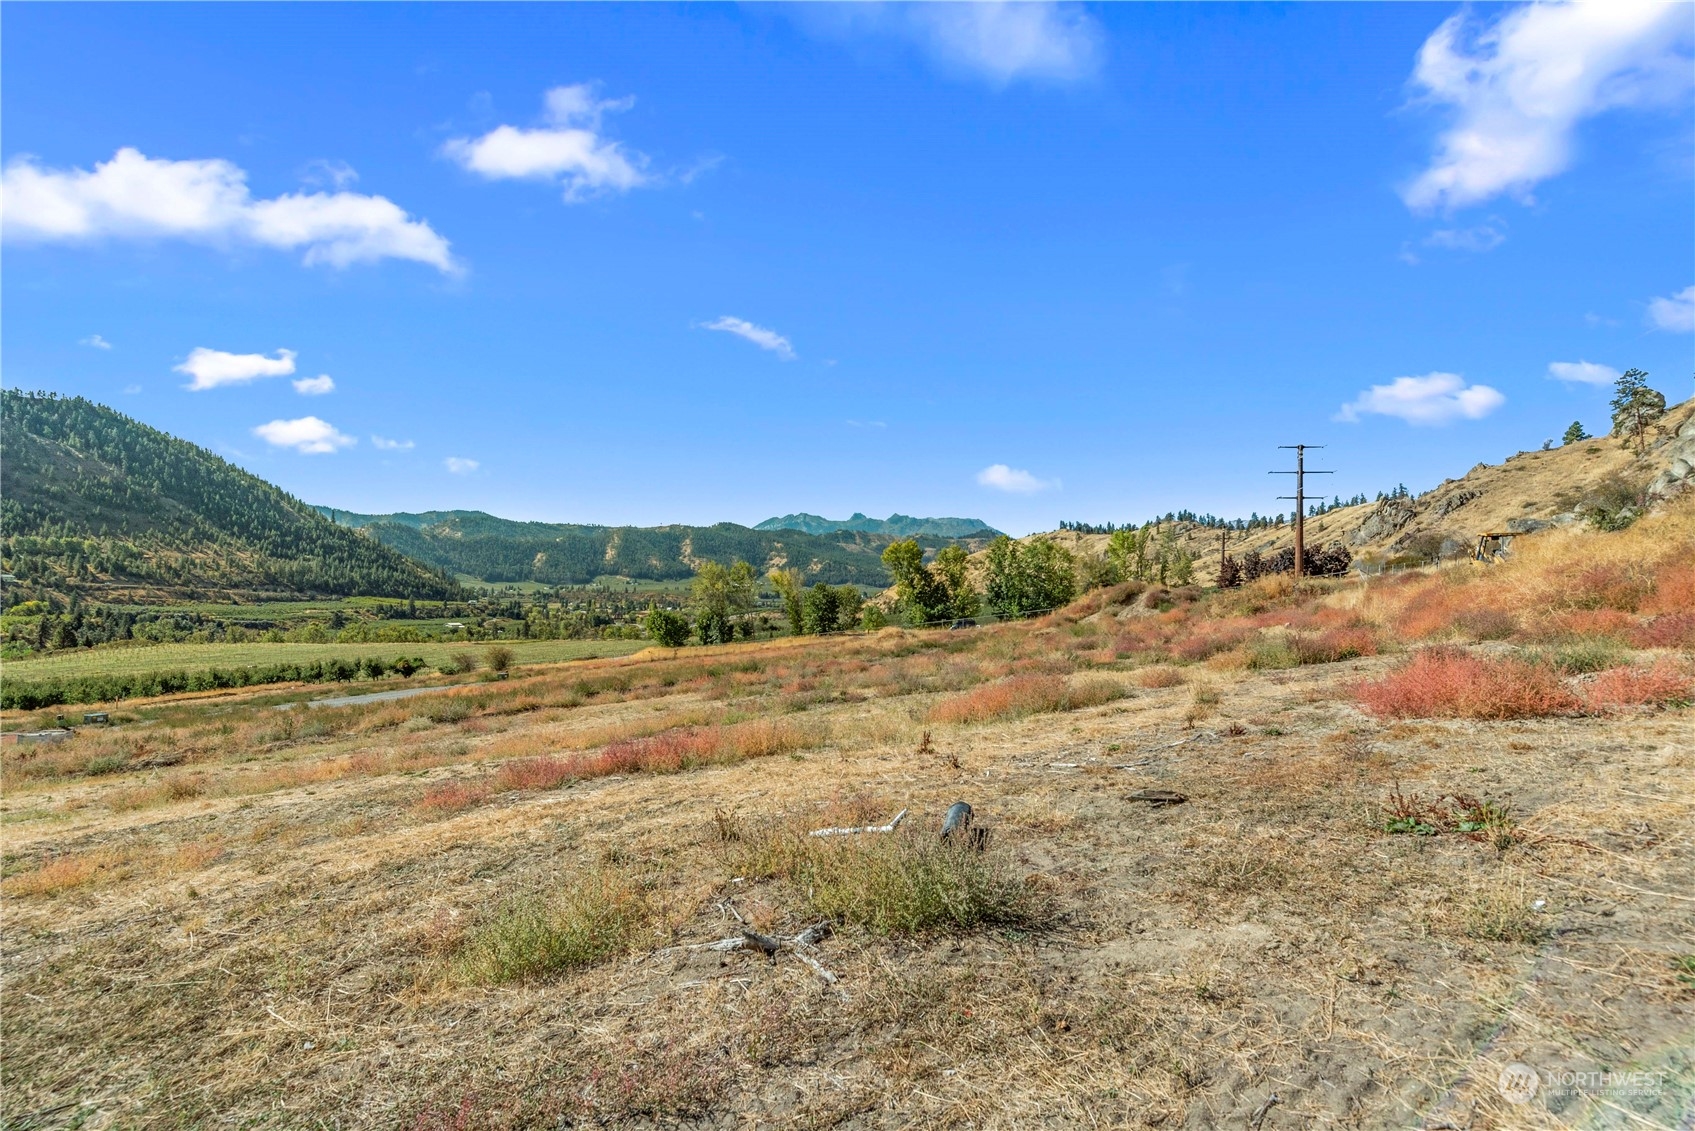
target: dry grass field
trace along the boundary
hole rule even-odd
[[[1294,586],[1279,578],[1228,595],[1118,587],[1041,620],[992,628],[755,645],[528,669],[509,681],[393,703],[287,712],[238,693],[125,707],[118,726],[53,746],[4,748],[4,1114],[6,1127],[703,1127],[1680,1128],[1695,1116],[1695,519],[1687,508],[1611,535],[1553,531],[1525,540],[1512,563]],[[788,939],[819,923],[830,927],[773,954],[709,946],[747,930]],[[1544,1074],[1529,1103],[1511,1103],[1497,1083],[1515,1061]],[[938,836],[945,811],[963,799],[988,839]],[[820,827],[882,825],[906,810],[896,830],[813,838]]]

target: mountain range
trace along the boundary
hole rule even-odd
[[[784,527],[750,528],[731,523],[645,527],[512,521],[478,511],[442,511],[366,514],[319,506],[317,511],[340,526],[353,528],[410,557],[455,574],[494,583],[533,582],[549,585],[578,585],[607,575],[659,581],[688,579],[699,561],[749,561],[761,570],[797,567],[808,581],[886,586],[889,579],[881,561],[882,549],[905,534],[843,528],[820,534]],[[914,536],[928,548],[937,548],[955,539],[925,532]],[[969,530],[980,538],[990,536],[982,524],[972,523]]]
[[[807,513],[791,514],[765,520],[755,525],[754,530],[794,530],[816,535],[824,535],[846,531],[885,535],[898,539],[924,535],[953,539],[993,538],[1001,533],[980,520],[968,518],[918,518],[894,513],[887,519],[874,519],[856,511],[848,520],[834,520]]]

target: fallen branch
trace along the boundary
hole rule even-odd
[[[746,928],[738,935],[703,944],[697,944],[686,949],[725,952],[746,949],[754,950],[773,958],[785,951],[792,954],[806,965],[827,984],[834,985],[838,980],[837,976],[806,951],[833,934],[833,926],[825,920],[788,937],[768,935]]]
[[[1258,1131],[1266,1116],[1273,1107],[1281,1102],[1280,1096],[1274,1091],[1267,1099],[1253,1114],[1250,1118],[1248,1124],[1250,1131]]]
[[[854,835],[865,833],[893,833],[907,815],[908,810],[903,808],[888,824],[879,826],[841,827],[826,828],[812,831],[808,835],[816,837]]]

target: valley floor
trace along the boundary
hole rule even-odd
[[[157,711],[148,720],[5,757],[4,1106],[7,1127],[905,1127],[1596,1128],[1688,1126],[1695,1111],[1695,724],[1689,708],[1501,721],[1381,720],[1361,711],[1351,688],[1404,662],[1388,655],[1281,669],[1135,663],[1114,657],[1110,636],[1131,611],[1106,606],[1018,626],[729,649],[715,657],[579,663],[468,692],[313,712],[275,712],[235,695]],[[922,866],[947,807],[961,799],[990,832],[983,872],[927,873],[942,901],[978,898],[947,887],[952,875],[1016,879],[976,921],[909,928],[854,894],[828,907],[829,854],[861,852],[865,868]],[[592,947],[509,980],[490,972],[531,943],[509,927],[534,907],[568,919],[589,880]],[[701,946],[751,928],[785,936],[827,917],[834,935],[772,956]],[[1477,828],[1425,818],[1442,796],[1493,800],[1506,815]],[[964,722],[1001,685],[1030,688],[1051,710]],[[879,824],[905,809],[899,830],[825,840],[796,835],[818,826]],[[1542,1074],[1529,1103],[1512,1103],[1498,1082],[1515,1061]],[[1187,797],[1163,807],[1136,796],[1148,789]],[[781,862],[820,853],[810,874]]]

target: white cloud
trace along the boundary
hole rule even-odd
[[[1689,83],[1690,60],[1678,50],[1687,33],[1687,6],[1636,0],[1608,0],[1604,3],[1526,4],[1510,10],[1486,27],[1475,27],[1464,12],[1448,18],[1421,47],[1412,82],[1424,92],[1421,101],[1451,107],[1454,121],[1439,137],[1431,165],[1402,190],[1404,201],[1415,210],[1464,207],[1507,192],[1525,197],[1538,182],[1561,172],[1571,164],[1575,128],[1580,121],[1610,108],[1659,104],[1675,98]]]
[[[993,464],[977,473],[976,480],[980,485],[1011,493],[1022,494],[1032,494],[1059,487],[1059,480],[1041,480],[1026,470],[1012,468],[1005,464]]]
[[[179,238],[221,246],[245,243],[281,249],[304,249],[304,263],[340,267],[387,258],[414,260],[450,273],[458,270],[447,241],[422,220],[414,219],[387,198],[339,191],[285,194],[271,199],[253,199],[243,170],[227,160],[154,160],[127,146],[92,171],[48,169],[26,156],[10,163],[0,175],[0,213],[5,239],[23,242],[90,242],[108,238],[133,239]]]
[[[1097,74],[1104,51],[1102,30],[1080,5],[1042,2],[992,0],[978,3],[864,4],[801,7],[799,18],[822,31],[844,38],[869,35],[891,36],[915,43],[946,69],[1003,85],[1019,79],[1059,82],[1083,80]]]
[[[325,395],[334,391],[335,383],[328,374],[310,378],[302,378],[294,380],[292,384],[296,392],[302,395],[311,396]]]
[[[1423,241],[1424,246],[1464,252],[1479,253],[1490,251],[1504,242],[1506,238],[1501,225],[1495,221],[1463,229],[1439,229],[1431,232]]]
[[[477,138],[449,139],[441,151],[463,167],[488,179],[534,179],[557,180],[564,185],[564,200],[574,203],[601,192],[626,191],[648,183],[643,155],[605,138],[599,130],[604,113],[629,109],[634,99],[597,100],[591,86],[582,84],[550,89],[545,96],[545,126],[533,129],[503,125]]]
[[[236,354],[197,346],[189,355],[185,362],[174,367],[174,371],[191,376],[193,380],[185,388],[196,392],[227,385],[245,384],[260,378],[290,375],[295,372],[295,351],[278,348],[275,359],[259,354]]]
[[[80,340],[79,344],[105,351],[113,349],[112,345],[99,334],[93,334],[86,338]]]
[[[465,475],[476,471],[480,466],[479,460],[451,456],[444,459],[443,463],[446,469],[452,474]]]
[[[732,316],[723,316],[712,322],[702,324],[701,328],[733,334],[753,343],[763,349],[776,353],[784,360],[794,360],[797,356],[789,340],[775,331]]]
[[[372,444],[379,450],[386,451],[411,451],[415,445],[412,440],[397,440],[385,438],[377,435],[371,435]]]
[[[1695,286],[1691,286],[1671,296],[1654,298],[1649,303],[1647,313],[1649,324],[1659,329],[1674,332],[1695,332]]]
[[[353,445],[357,442],[355,438],[342,433],[327,422],[313,415],[291,420],[276,420],[253,428],[253,433],[273,446],[291,448],[303,454],[327,454]]]
[[[1611,385],[1619,379],[1621,373],[1612,367],[1583,360],[1575,362],[1551,362],[1548,367],[1548,374],[1550,378],[1566,382],[1599,385]]]
[[[132,384],[124,387],[123,392],[127,395],[134,395],[142,392],[142,387],[138,384]]]
[[[1340,409],[1335,419],[1345,422],[1357,422],[1362,415],[1382,415],[1395,417],[1415,425],[1440,425],[1459,419],[1480,419],[1505,403],[1505,397],[1498,390],[1486,385],[1467,385],[1462,377],[1453,373],[1433,372],[1421,377],[1399,377],[1387,385],[1374,385],[1349,404]]]

